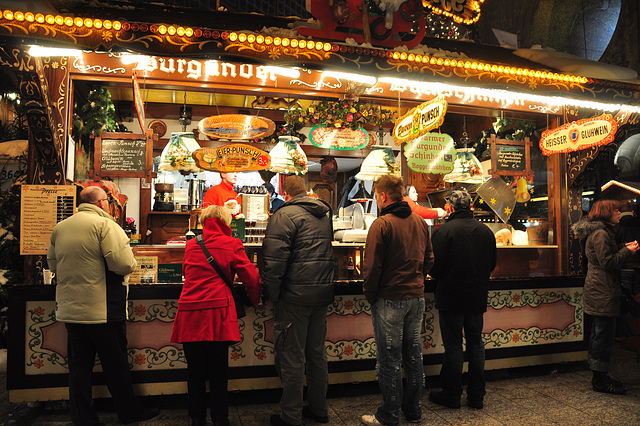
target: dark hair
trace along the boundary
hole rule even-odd
[[[267,182],[268,183],[264,183],[262,186],[266,188],[267,192],[270,193],[270,194],[275,192],[275,188],[274,187],[271,183]]]
[[[619,202],[615,200],[597,200],[593,205],[588,215],[589,220],[593,221],[597,220],[610,222],[615,210],[617,210],[619,206]]]
[[[283,186],[283,191],[291,197],[307,192],[306,188],[306,184],[303,178],[299,176],[290,176],[285,179]]]
[[[374,187],[374,191],[378,193],[384,192],[389,198],[393,202],[397,202],[402,200],[404,183],[402,177],[391,175],[384,175],[375,182]]]

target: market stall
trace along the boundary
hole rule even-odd
[[[139,392],[152,395],[186,392],[184,353],[169,337],[181,287],[181,263],[185,246],[165,243],[194,229],[203,194],[192,161],[205,161],[209,170],[240,170],[267,170],[250,166],[265,153],[273,166],[277,146],[284,146],[296,167],[307,168],[306,160],[321,162],[326,157],[338,158],[337,164],[355,159],[361,163],[329,180],[323,171],[305,174],[310,187],[339,211],[338,195],[352,175],[378,169],[399,173],[418,190],[421,203],[444,208],[443,193],[459,184],[473,192],[475,215],[502,238],[491,286],[484,329],[488,369],[585,360],[581,278],[576,275],[569,232],[570,214],[580,210],[581,191],[571,186],[589,163],[586,152],[591,156],[636,125],[638,110],[625,110],[615,99],[631,100],[638,93],[638,86],[560,73],[537,63],[513,57],[511,62],[472,58],[458,52],[430,51],[427,47],[413,51],[310,39],[287,31],[280,34],[167,26],[147,23],[79,19],[88,37],[73,41],[97,51],[36,58],[19,46],[13,55],[34,66],[32,73],[13,65],[7,52],[3,52],[4,65],[23,75],[61,82],[65,90],[41,93],[40,107],[55,106],[56,115],[47,115],[50,139],[43,140],[37,161],[47,165],[36,184],[64,187],[86,174],[87,179],[112,179],[128,191],[127,216],[138,224],[135,252],[141,267],[130,283],[129,356]],[[67,367],[64,325],[55,321],[55,287],[39,282],[47,260],[35,250],[26,283],[10,288],[10,340],[8,384],[11,401],[66,399]],[[328,313],[327,349],[331,384],[375,380],[375,351],[369,311],[358,272],[363,243],[339,240],[334,243],[336,298]],[[273,364],[272,305],[253,307],[240,323],[242,342],[230,348],[231,389],[262,389],[280,386]],[[608,111],[617,129],[608,128],[605,137],[579,151],[558,150],[550,156],[539,143],[541,130],[550,131],[572,120],[588,108]],[[87,110],[106,101],[105,86],[117,105],[121,120],[129,106],[128,132],[100,131],[83,139],[91,141],[90,151],[72,150],[66,140],[73,132],[73,112],[68,106],[95,95]],[[430,376],[438,372],[443,350],[433,300],[433,284],[428,281],[425,295],[428,300],[422,337],[425,370]],[[259,226],[242,235],[249,258],[260,264]],[[58,29],[67,42],[73,38],[66,20],[42,16],[41,28]],[[14,11],[0,20],[0,33],[30,20]],[[63,159],[76,164],[75,174],[58,173]],[[383,165],[365,165],[363,160],[378,150]],[[104,51],[113,45],[123,46],[144,56]],[[243,213],[260,206],[258,202],[239,202]],[[45,41],[49,36],[36,30],[32,37]],[[288,175],[290,165],[271,172]],[[243,115],[250,124],[237,124]],[[180,140],[188,132],[189,143]]]

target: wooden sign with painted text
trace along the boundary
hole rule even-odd
[[[199,131],[214,139],[227,139],[232,140],[237,139],[246,140],[263,138],[272,134],[275,130],[275,123],[271,120],[265,117],[236,114],[224,114],[222,115],[211,116],[201,120],[198,125]]]
[[[204,170],[220,172],[238,172],[262,170],[269,167],[271,160],[269,154],[248,144],[232,144],[220,147],[202,148],[194,151],[192,154],[197,166]]]
[[[431,130],[442,126],[447,109],[447,102],[441,96],[422,104],[412,109],[405,115],[397,121],[393,131],[393,138],[396,145],[416,139],[426,134]]]
[[[347,128],[339,129],[331,127],[314,126],[309,133],[310,141],[314,146],[327,149],[344,150],[354,150],[361,149],[367,146],[369,142],[369,134],[364,128],[351,129]]]
[[[618,127],[616,122],[610,114],[605,114],[600,116],[576,121],[564,125],[555,129],[548,130],[542,133],[541,139],[539,144],[542,151],[543,155],[547,156],[557,153],[564,153],[587,149],[593,146],[601,145],[605,145],[613,141]]]

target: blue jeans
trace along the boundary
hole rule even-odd
[[[616,317],[606,317],[592,316],[592,322],[589,346],[588,362],[589,368],[593,371],[597,371],[606,373],[609,369],[610,354],[615,340],[616,322]]]
[[[464,359],[462,344],[463,340],[463,328],[466,344],[466,348],[469,365],[469,377],[467,389],[467,399],[476,402],[482,402],[486,393],[484,375],[485,353],[482,337],[483,321],[483,314],[466,314],[443,311],[439,311],[440,329],[445,351],[440,375],[445,398],[453,402],[459,402],[462,394],[462,374]]]
[[[378,298],[372,306],[372,322],[377,351],[376,356],[377,360],[376,371],[383,399],[383,403],[378,406],[375,416],[382,423],[386,425],[398,425],[400,420],[399,411],[401,407],[406,418],[419,419],[422,415],[420,404],[424,393],[424,371],[422,353],[422,344],[420,335],[424,309],[424,297],[399,300],[391,300]],[[403,367],[406,378],[403,386],[402,371]]]

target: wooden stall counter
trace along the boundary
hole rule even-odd
[[[488,307],[484,322],[483,337],[486,349],[486,370],[585,360],[586,356],[582,307],[583,283],[581,278],[555,276],[520,279],[493,279],[490,286]],[[66,330],[63,324],[55,321],[55,286],[48,285],[9,286],[9,339],[13,343],[8,352],[7,388],[10,402],[60,400],[68,398],[68,363],[66,349]],[[132,284],[129,293],[129,320],[127,326],[129,360],[137,392],[145,395],[186,394],[186,361],[181,345],[170,341],[171,330],[177,310],[177,302],[182,288],[182,284]],[[333,303],[327,307],[328,332],[325,345],[329,364],[330,384],[375,381],[375,346],[371,321],[371,307],[362,294],[362,279],[336,281],[336,295]],[[274,365],[273,324],[273,304],[268,303],[247,309],[247,316],[239,320],[242,341],[229,348],[230,379],[229,390],[240,390],[278,388],[280,384]],[[435,307],[433,281],[427,281],[423,330],[421,335],[425,373],[432,376],[438,374],[444,350],[440,335],[437,311]],[[100,369],[96,366],[94,382],[94,397],[109,397]],[[179,248],[171,248],[167,253],[178,258]]]

